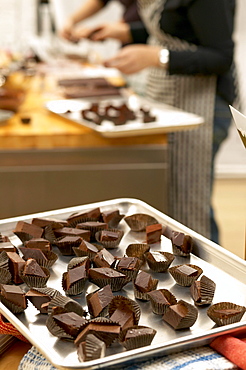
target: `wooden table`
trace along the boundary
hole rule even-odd
[[[166,159],[167,139],[166,134],[138,136],[119,138],[106,138],[91,129],[72,122],[50,112],[44,107],[44,103],[50,100],[61,98],[54,78],[49,75],[44,76],[39,74],[34,77],[28,77],[18,71],[10,77],[6,86],[21,88],[25,90],[26,95],[16,114],[5,124],[0,129],[0,174],[1,178],[0,189],[0,218],[5,218],[81,204],[121,197],[126,197],[140,198],[164,211],[166,207]],[[30,124],[24,124],[21,120],[24,116],[31,119]]]
[[[9,349],[0,356],[0,369],[3,370],[17,370],[19,366],[20,362],[22,358],[32,346],[28,343],[23,342],[19,340],[17,340]]]
[[[167,133],[115,138],[103,137],[96,131],[50,112],[44,107],[45,102],[62,98],[57,83],[57,78],[51,73],[44,74],[39,71],[33,78],[19,71],[9,77],[6,87],[22,88],[25,92],[25,97],[16,114],[0,127],[0,218],[6,218],[82,204],[111,199],[125,197],[137,198],[142,200],[163,212],[167,209]],[[30,117],[30,123],[26,124],[22,122],[22,118]],[[176,123],[175,131],[184,127]],[[186,128],[192,128],[193,124]]]
[[[73,122],[49,112],[44,106],[46,101],[61,98],[61,96],[57,91],[56,81],[51,77],[47,76],[45,79],[41,74],[34,77],[28,77],[19,72],[10,77],[6,86],[19,87],[24,88],[26,96],[17,113],[10,119],[6,125],[0,127],[0,148],[6,150],[39,149],[70,148],[92,148],[90,147],[100,148],[122,146],[166,144],[166,135],[164,134],[141,136],[121,138],[105,138],[95,132],[91,129]],[[22,117],[31,117],[31,124],[24,124],[20,121]]]

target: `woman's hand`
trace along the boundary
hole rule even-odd
[[[162,47],[156,46],[137,44],[134,45],[130,45],[126,46],[119,51],[117,55],[104,62],[104,66],[111,68],[117,68],[121,72],[125,74],[131,74],[136,73],[148,67],[155,66],[159,67],[159,53]]]

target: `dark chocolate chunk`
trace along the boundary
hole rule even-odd
[[[65,290],[69,290],[72,286],[74,284],[80,280],[83,279],[87,279],[87,273],[86,266],[84,263],[84,265],[73,268],[69,270],[63,274],[63,286]]]
[[[157,287],[155,281],[150,274],[144,271],[140,271],[136,277],[134,284],[135,288],[139,290],[140,292],[144,293],[149,292]]]
[[[85,319],[74,312],[67,312],[65,313],[57,314],[52,316],[53,319],[59,327],[60,327],[68,334],[75,338],[78,335],[81,328],[87,321]]]
[[[174,231],[173,230],[171,239],[173,246],[174,246],[182,251],[182,252],[187,254],[191,252],[193,247],[193,240],[189,235],[185,235],[185,234],[181,232]]]
[[[114,241],[118,239],[119,235],[118,233],[110,230],[102,230],[100,234],[100,241]]]
[[[115,260],[115,257],[106,249],[104,248],[97,253],[96,254],[93,259],[93,263],[94,263],[96,267],[111,267],[113,264]]]
[[[126,307],[119,308],[121,307],[116,308],[116,309],[110,317],[110,319],[114,322],[116,322],[121,326],[122,330],[135,324],[135,318],[133,310],[132,310],[128,307],[124,306]]]
[[[1,284],[1,295],[7,300],[18,306],[23,308],[24,310],[27,306],[27,304],[25,294],[23,290],[18,286],[12,285]]]
[[[82,222],[84,222],[90,220],[99,220],[101,213],[100,208],[96,207],[98,208],[91,209],[93,210],[77,212],[72,214],[67,218],[67,222],[74,227],[75,227],[77,223]]]
[[[4,251],[7,252],[15,252],[17,251],[15,246],[10,242],[9,241],[7,242],[1,242],[0,245],[0,252]]]
[[[102,311],[107,307],[114,297],[110,285],[106,285],[106,286],[92,293],[87,295],[86,298],[87,303],[89,312],[93,317],[95,317],[99,316]]]
[[[110,320],[104,319],[106,321],[102,321],[102,319],[101,318],[99,322],[94,320],[88,323],[82,330],[77,337],[74,342],[77,347],[81,342],[85,340],[88,334],[92,334],[94,335],[106,344],[107,347],[115,340],[119,337],[120,332],[121,328],[119,324],[114,323]]]
[[[47,276],[41,267],[36,261],[35,259],[31,258],[29,258],[25,263],[23,271],[23,275],[28,275],[42,277],[46,278]]]
[[[90,232],[89,230],[85,230],[77,228],[74,228],[64,227],[60,229],[55,229],[54,231],[55,235],[57,238],[65,236],[75,236],[83,238],[85,240],[90,241]]]
[[[6,252],[7,255],[9,260],[8,262],[9,266],[9,270],[12,276],[13,281],[15,284],[19,284],[23,282],[21,278],[20,277],[21,270],[23,269],[25,264],[25,260],[20,257],[16,252]]]
[[[47,251],[51,250],[51,246],[49,241],[43,238],[34,238],[30,240],[24,242],[24,246],[27,248],[31,248],[43,250]]]
[[[17,235],[23,243],[25,240],[29,240],[33,238],[38,238],[42,237],[43,233],[43,229],[33,224],[28,223],[23,221],[18,221],[14,230],[13,229],[13,233]]]
[[[93,268],[89,269],[89,279],[105,279],[125,278],[125,275],[111,268],[104,267],[102,268]]]
[[[19,247],[19,249],[22,253],[23,255],[23,259],[27,260],[27,259],[31,258],[37,260],[41,260],[48,261],[46,257],[42,251],[43,250],[33,248]]]
[[[48,306],[49,305],[45,306],[45,303],[49,303],[51,301],[51,297],[48,295],[44,293],[38,291],[34,289],[30,289],[26,294],[26,297],[40,312],[41,313],[47,314],[48,312]]]
[[[146,240],[147,244],[153,244],[159,242],[160,242],[162,233],[162,225],[160,224],[152,224],[154,225],[150,225],[146,226]]]
[[[177,267],[176,271],[178,271],[178,272],[188,276],[194,276],[198,275],[198,270],[197,270],[194,268],[190,266],[184,264],[182,265],[178,267]]]
[[[105,355],[106,347],[105,343],[98,338],[94,335],[92,334],[88,334],[85,341],[80,343],[79,344],[77,348],[77,352],[79,360],[81,362],[93,360],[100,358],[103,358]]]

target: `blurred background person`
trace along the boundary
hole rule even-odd
[[[157,101],[166,103],[189,112],[195,113],[204,117],[205,123],[195,130],[179,132],[170,134],[168,146],[169,158],[169,188],[168,199],[169,203],[168,214],[173,218],[219,244],[219,234],[217,225],[214,218],[211,200],[215,156],[223,140],[227,137],[231,119],[229,104],[233,104],[235,97],[235,85],[233,75],[233,67],[234,43],[233,39],[235,4],[235,0],[138,0],[139,14],[143,21],[137,28],[129,24],[124,37],[126,41],[136,43],[124,47],[113,57],[105,62],[105,66],[117,68],[124,74],[133,74],[148,68],[147,96]],[[147,45],[140,45],[144,37],[146,38]]]
[[[88,38],[94,41],[102,41],[111,38],[119,40],[121,43],[125,44],[127,40],[124,39],[125,36],[129,36],[128,30],[129,28],[128,23],[132,23],[132,27],[134,26],[134,22],[138,23],[140,19],[137,8],[137,0],[119,0],[119,3],[122,5],[123,9],[122,19],[116,22],[109,23],[109,22],[95,26],[81,25],[80,23],[86,20],[94,15],[104,8],[109,2],[109,0],[86,0],[78,9],[69,16],[60,32],[60,36],[72,42],[76,42],[84,38]]]

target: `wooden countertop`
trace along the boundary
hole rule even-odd
[[[117,138],[106,138],[91,129],[72,122],[62,117],[60,117],[48,111],[44,107],[44,103],[50,100],[58,99],[57,90],[51,77],[45,77],[38,75],[34,77],[28,77],[19,72],[10,78],[6,86],[19,87],[24,88],[26,94],[23,102],[20,106],[17,113],[0,127],[0,147],[4,150],[39,149],[49,149],[63,147],[67,147],[71,148],[80,147],[100,147],[121,146],[155,144],[166,144],[166,134],[160,134],[141,136]],[[20,117],[30,117],[32,121],[28,124],[23,124]]]
[[[3,370],[9,370],[9,369],[13,370],[17,370],[21,361],[23,357],[32,346],[30,343],[26,343],[19,340],[17,340],[9,349],[0,356],[0,369]]]

